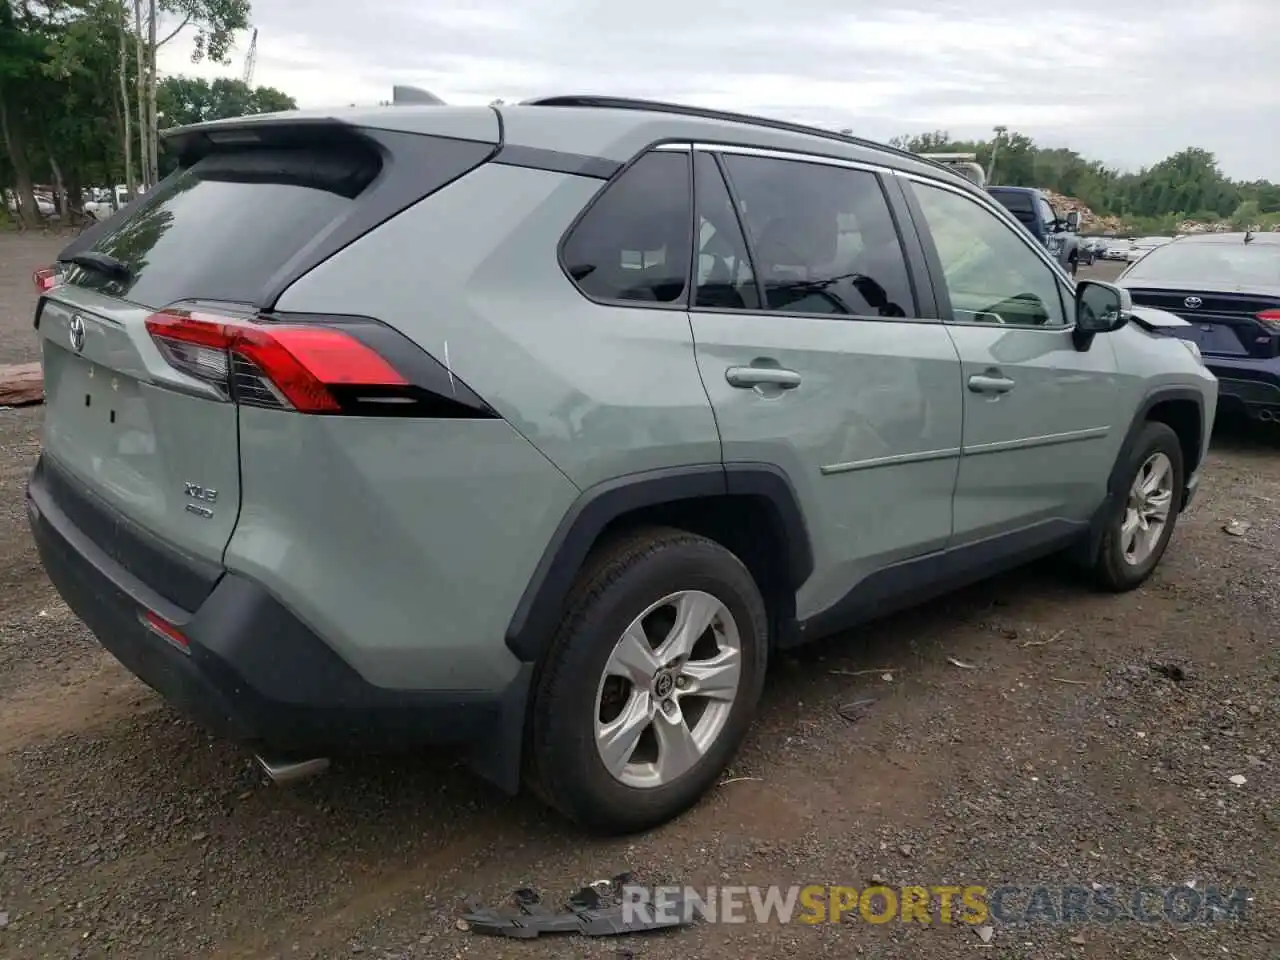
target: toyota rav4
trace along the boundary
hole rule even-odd
[[[1004,208],[954,171],[882,145],[782,122],[661,103],[565,96],[495,108],[404,106],[254,117],[181,128],[168,138],[180,169],[118,216],[83,233],[37,281],[47,403],[42,453],[27,487],[30,519],[45,569],[68,605],[127,668],[210,730],[250,745],[273,768],[348,751],[462,744],[477,771],[510,792],[524,784],[583,826],[612,833],[650,828],[686,809],[713,784],[745,736],[775,653],[1038,557],[1069,553],[1111,591],[1137,587],[1152,573],[1198,483],[1218,393],[1192,343],[1152,333],[1118,287],[1073,280]]]

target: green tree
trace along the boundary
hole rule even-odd
[[[1238,230],[1245,230],[1261,221],[1261,210],[1258,202],[1253,200],[1247,200],[1240,203],[1232,215],[1230,221],[1233,227]]]
[[[252,88],[239,79],[220,78],[211,82],[202,78],[178,76],[166,78],[160,82],[157,94],[158,106],[166,128],[249,115],[296,109],[296,103],[292,97],[277,89],[263,86]]]
[[[178,76],[166,78],[160,82],[157,94],[158,116],[162,116],[164,128],[175,127],[221,119],[296,109],[296,103],[292,97],[277,89],[263,86],[252,88],[239,79],[220,78],[211,82],[202,78]],[[167,175],[177,163],[172,155],[161,153],[159,171],[160,175]]]
[[[135,56],[137,67],[138,136],[142,156],[143,182],[146,187],[154,184],[159,177],[158,106],[159,89],[157,61],[158,51],[189,28],[195,31],[192,59],[196,63],[206,59],[225,64],[237,32],[248,28],[250,9],[249,0],[144,0],[133,0],[136,41]]]
[[[1265,180],[1238,184],[1223,174],[1212,152],[1191,146],[1137,173],[1122,173],[1065,148],[1043,148],[1021,133],[1004,131],[997,146],[990,140],[959,141],[943,130],[894,138],[893,145],[915,152],[973,152],[984,167],[990,166],[994,149],[993,183],[1049,189],[1078,199],[1099,215],[1121,217],[1135,229],[1165,232],[1174,231],[1182,220],[1221,221],[1232,216],[1245,201],[1257,203],[1251,223],[1280,223],[1280,186]]]
[[[13,187],[19,208],[19,221],[26,225],[35,225],[39,219],[32,174],[32,153],[28,138],[31,120],[27,113],[32,104],[31,92],[40,90],[48,38],[45,32],[47,25],[40,15],[44,11],[27,6],[19,6],[11,0],[0,0],[0,137],[4,143],[7,162],[6,179]]]

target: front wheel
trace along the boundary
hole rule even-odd
[[[767,657],[767,620],[764,602],[749,571],[735,555],[711,540],[682,531],[655,528],[603,549],[581,573],[539,679],[532,715],[530,762],[539,793],[557,810],[587,828],[609,834],[629,833],[661,825],[693,805],[715,782],[736,751],[752,719],[762,689]]]
[[[1094,569],[1100,584],[1106,589],[1119,592],[1136,588],[1148,579],[1162,558],[1175,527],[1185,485],[1184,463],[1181,445],[1175,432],[1164,423],[1150,422],[1144,427],[1124,466],[1125,487],[1107,520]]]

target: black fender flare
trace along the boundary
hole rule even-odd
[[[796,493],[785,472],[769,463],[714,463],[646,471],[609,480],[584,490],[566,513],[551,538],[511,618],[505,636],[506,647],[523,663],[538,663],[550,641],[563,604],[582,565],[602,532],[615,520],[636,510],[681,501],[741,495],[758,496],[767,501],[786,541],[785,561],[788,582],[797,590],[813,572],[814,561],[811,542]]]
[[[1123,440],[1109,476],[1105,499],[1096,512],[1090,525],[1090,532],[1087,542],[1087,558],[1090,562],[1097,554],[1107,519],[1116,502],[1116,498],[1125,494],[1123,472],[1141,432],[1148,421],[1151,410],[1160,403],[1173,400],[1193,402],[1203,415],[1203,396],[1191,387],[1168,386],[1155,389],[1146,394],[1136,410]],[[1204,440],[1201,436],[1202,449]]]

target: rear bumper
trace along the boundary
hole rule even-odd
[[[224,573],[194,612],[181,611],[104,551],[70,519],[50,491],[69,481],[43,457],[29,483],[26,498],[30,523],[45,571],[69,607],[124,666],[211,733],[282,751],[396,750],[429,744],[470,744],[485,761],[479,772],[514,790],[528,677],[522,675],[506,689],[495,691],[404,691],[372,686],[258,583],[233,573]],[[143,617],[149,610],[175,626],[187,640],[186,650],[149,626]],[[59,483],[48,483],[48,473],[59,472]]]
[[[1205,364],[1218,380],[1220,400],[1243,407],[1248,411],[1255,414],[1262,411],[1280,411],[1280,358],[1243,358],[1239,359],[1205,356]]]

